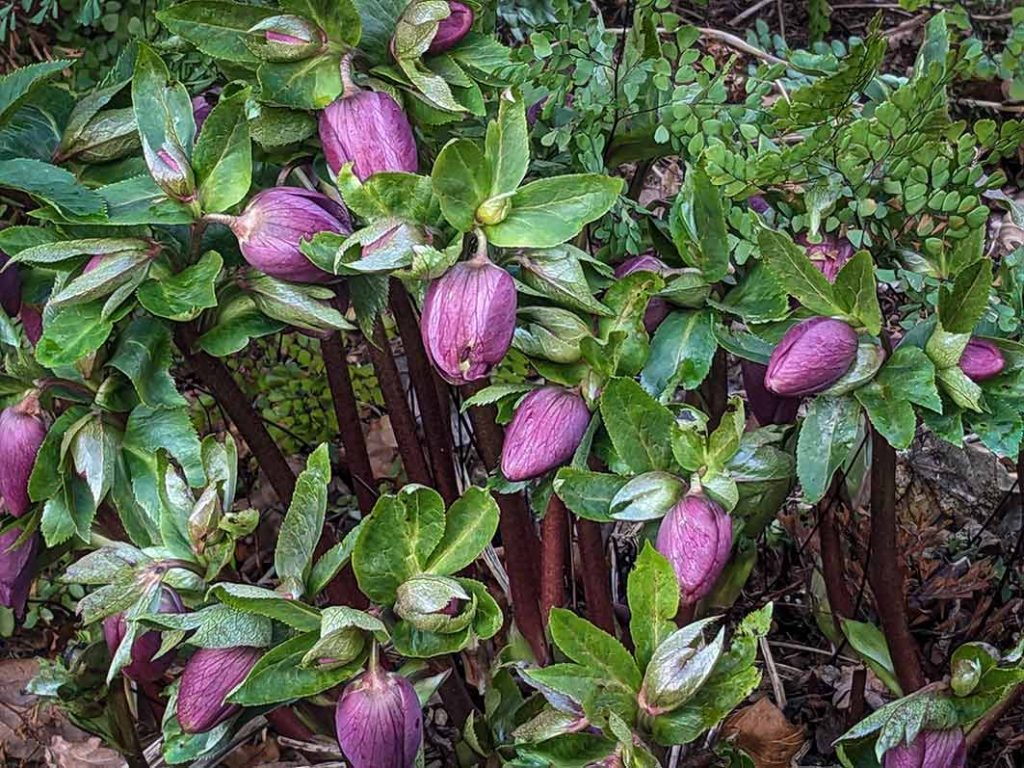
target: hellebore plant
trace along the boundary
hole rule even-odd
[[[968,341],[959,361],[959,367],[972,381],[981,382],[999,375],[1005,367],[1005,357],[997,345],[987,339],[973,338]]]
[[[959,728],[945,730],[927,730],[922,732],[909,744],[900,744],[885,752],[884,768],[964,768],[967,764],[967,749],[963,732]]]
[[[656,547],[671,563],[680,587],[682,604],[687,605],[695,603],[710,593],[728,560],[732,545],[732,521],[720,505],[700,494],[691,492],[672,508],[662,520],[657,534]]]
[[[180,680],[177,703],[177,714],[181,727],[185,733],[200,733],[208,731],[241,711],[241,706],[227,703],[225,699],[229,693],[245,679],[263,653],[259,648],[240,646],[229,648],[201,648],[195,651],[186,664]]]
[[[147,631],[137,637],[131,647],[130,660],[122,669],[125,676],[138,682],[149,682],[158,680],[164,676],[174,661],[174,653],[168,653],[156,658],[161,646],[162,638],[158,631]],[[103,633],[108,649],[113,657],[126,634],[126,621],[123,614],[118,613],[103,620]],[[184,606],[176,592],[172,588],[162,588],[157,611],[161,613],[180,613],[184,611]]]
[[[816,317],[799,322],[789,329],[771,354],[764,379],[765,388],[774,394],[786,397],[795,397],[814,394],[829,388],[847,373],[853,364],[857,354],[857,334],[847,323],[830,318]]]
[[[29,479],[35,464],[37,454],[47,433],[47,428],[43,418],[37,393],[30,393],[19,403],[0,412],[0,495],[11,515],[18,517],[24,516],[31,506],[28,491]]]
[[[24,617],[26,605],[35,572],[35,561],[40,542],[38,533],[31,533],[25,541],[18,543],[24,532],[15,527],[0,535],[0,606],[11,608],[19,619]],[[4,508],[0,504],[0,512]]]
[[[579,393],[555,386],[546,386],[528,393],[519,404],[507,429],[501,456],[501,471],[507,479],[514,482],[536,478],[567,462],[577,450],[590,422],[590,413],[585,401]]]

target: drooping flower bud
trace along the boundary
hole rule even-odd
[[[797,323],[788,330],[771,354],[764,383],[769,391],[781,396],[792,397],[812,394],[825,390],[841,378],[850,368],[857,356],[857,334],[847,323],[834,319],[822,317],[814,317]]]
[[[395,613],[414,627],[422,631],[449,634],[461,631],[469,625],[475,616],[475,601],[457,581],[452,578],[427,574],[420,574],[405,581],[399,586],[396,594]]]
[[[577,450],[589,425],[590,413],[585,401],[578,393],[559,386],[545,386],[531,392],[520,402],[506,431],[501,458],[501,473],[509,480],[514,482],[535,478],[567,462]]]
[[[764,214],[771,210],[771,207],[766,198],[762,195],[756,194],[747,199],[747,203],[750,209],[759,214]]]
[[[648,254],[631,258],[617,266],[614,273],[615,277],[620,279],[636,272],[645,271],[663,275],[669,267],[654,256]],[[655,297],[650,299],[644,316],[644,326],[648,333],[653,333],[669,313],[670,307],[665,300]]]
[[[781,397],[767,390],[764,383],[767,367],[749,360],[741,360],[741,371],[748,404],[759,425],[764,426],[771,424],[790,424],[795,420],[800,402],[799,398]]]
[[[424,345],[432,361],[446,380],[453,384],[460,385],[486,377],[494,366],[502,360],[510,347],[515,326],[517,297],[514,279],[484,256],[457,264],[431,283],[427,291],[421,319],[421,329]]]
[[[0,308],[10,317],[18,316],[21,306],[21,283],[18,268],[15,264],[8,265],[9,257],[0,252],[0,291]]]
[[[221,90],[220,86],[213,86],[192,98],[191,102],[197,134],[202,128],[203,124],[217,102],[217,98]]]
[[[901,744],[887,751],[884,757],[884,768],[966,768],[966,742],[962,729],[955,729],[922,731],[909,745]]]
[[[679,583],[681,603],[687,605],[695,603],[710,593],[728,560],[732,543],[732,522],[725,510],[714,501],[700,494],[691,494],[682,499],[661,521],[656,540],[656,549],[671,562]]]
[[[457,0],[449,0],[448,4],[450,11],[450,15],[439,23],[436,34],[427,50],[427,54],[434,54],[441,53],[450,49],[459,43],[471,29],[474,19],[474,14],[471,8]]]
[[[39,535],[35,533],[31,534],[30,538],[19,546],[13,547],[23,532],[16,526],[0,536],[0,605],[12,609],[19,619],[23,617],[34,573],[35,560],[39,545]]]
[[[976,382],[984,381],[1000,374],[1005,366],[1005,358],[1002,352],[996,344],[988,340],[974,337],[967,344],[959,361],[959,367],[970,379]]]
[[[31,503],[28,493],[28,482],[34,466],[37,454],[47,432],[39,405],[38,395],[31,393],[19,403],[0,412],[0,494],[12,516],[21,517],[29,510]]]
[[[177,703],[177,717],[184,733],[198,733],[207,731],[241,711],[240,705],[225,703],[225,697],[245,679],[262,654],[261,649],[241,646],[232,648],[197,650],[186,664],[181,677]]]
[[[370,668],[346,686],[338,702],[335,715],[336,733],[340,747],[352,768],[413,768],[422,739],[422,715],[418,697],[411,683],[403,677],[383,670],[372,662]]]
[[[23,304],[18,315],[21,321],[24,332],[31,344],[35,345],[41,337],[43,330],[42,317],[41,313],[37,307],[27,304]]]
[[[142,144],[147,166],[153,179],[168,196],[176,200],[187,203],[193,201],[196,195],[195,178],[189,160],[180,146],[175,142],[168,141],[155,150],[146,143]]]
[[[414,173],[418,170],[417,150],[411,125],[400,105],[387,93],[357,89],[347,83],[346,93],[323,110],[319,122],[319,134],[328,167],[336,176],[347,162],[352,162],[355,175],[361,182],[378,172],[403,172]]]
[[[805,234],[800,234],[793,240],[798,244],[804,247],[808,257],[822,273],[830,283],[834,283],[841,269],[854,256],[854,246],[847,238],[829,234],[823,234],[821,243],[812,245]]]
[[[131,649],[131,661],[121,669],[125,676],[138,682],[146,682],[158,680],[167,672],[173,662],[174,654],[169,652],[157,659],[153,659],[160,649],[162,640],[160,632],[151,629],[136,637]],[[126,621],[122,612],[108,617],[103,621],[103,633],[111,657],[116,653],[127,631]],[[169,587],[162,587],[160,599],[157,609],[157,613],[180,613],[184,611],[184,607],[177,593]]]
[[[231,221],[230,227],[237,237],[242,255],[250,265],[272,277],[299,283],[324,281],[333,277],[309,261],[300,249],[301,241],[311,239],[318,232],[326,231],[347,234],[351,232],[350,219],[346,208],[322,194],[293,187],[275,187],[260,191],[250,200],[242,214]]]
[[[674,632],[657,647],[646,670],[638,699],[639,706],[652,717],[675,710],[693,697],[711,674],[724,646],[724,629],[720,630],[712,643],[705,644],[702,630],[715,619],[706,619],[687,625]]]

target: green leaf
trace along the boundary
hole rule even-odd
[[[942,383],[943,391],[959,406],[967,410],[978,412],[983,410],[981,400],[983,393],[981,387],[973,381],[957,366],[936,370],[936,380]]]
[[[215,213],[227,210],[245,198],[251,184],[252,164],[251,144],[245,106],[250,93],[248,89],[243,89],[227,97],[221,98],[204,123],[193,153],[193,165],[196,175],[200,202],[205,213]]]
[[[140,305],[154,315],[179,322],[186,322],[195,319],[203,310],[217,306],[216,282],[223,266],[223,260],[217,252],[207,251],[197,262],[178,273],[157,278],[151,275],[135,292]]]
[[[983,259],[966,267],[958,273],[951,289],[944,285],[940,293],[938,307],[938,315],[943,329],[948,333],[961,334],[971,333],[987,308],[989,295],[992,285],[992,262],[987,259]]]
[[[669,224],[674,243],[682,257],[689,265],[699,269],[707,283],[717,282],[729,272],[729,245],[722,193],[711,181],[704,168],[700,166],[692,166],[687,168],[683,187],[677,196],[670,213]]]
[[[640,375],[640,381],[646,391],[658,399],[669,395],[679,386],[687,390],[695,390],[709,373],[717,347],[717,342],[714,332],[714,313],[704,310],[673,312],[663,321],[655,332],[647,362]]]
[[[843,314],[843,309],[837,303],[833,287],[807,256],[804,250],[794,243],[787,234],[764,229],[759,235],[758,240],[764,262],[776,281],[809,310],[817,314],[828,316]]]
[[[876,675],[882,680],[896,696],[903,697],[903,692],[896,678],[895,671],[886,640],[884,635],[879,628],[869,623],[842,619],[842,629],[851,646]]]
[[[445,523],[444,504],[438,493],[423,486],[412,484],[406,486],[396,495],[381,496],[369,517],[364,523],[353,552],[352,563],[361,590],[372,600],[383,605],[390,605],[394,600],[398,586],[412,576],[423,572],[432,552],[444,537]]]
[[[489,198],[493,182],[491,166],[477,144],[467,139],[457,139],[449,142],[442,148],[435,161],[431,175],[433,190],[440,204],[442,213],[447,221],[460,232],[467,232],[475,226],[477,208]]]
[[[223,604],[215,604],[196,611],[176,614],[164,613],[150,614],[144,617],[144,624],[160,628],[195,632],[189,638],[189,644],[201,648],[228,648],[243,646],[263,648],[271,644],[273,637],[273,622],[264,616],[240,611]]]
[[[359,13],[351,0],[282,0],[281,8],[286,11],[312,20],[324,30],[329,41],[355,47],[360,41],[362,31]]]
[[[37,502],[43,501],[59,493],[63,483],[62,446],[65,434],[72,426],[78,424],[89,412],[84,406],[73,405],[58,416],[47,432],[42,444],[39,449],[29,479],[27,488],[30,500]]]
[[[606,387],[601,397],[600,408],[604,423],[619,458],[637,474],[658,470],[671,471],[673,466],[672,444],[672,432],[676,421],[670,410],[656,401],[634,381],[629,379],[613,379]]]
[[[490,493],[481,488],[471,487],[451,506],[446,515],[444,535],[431,554],[425,568],[426,572],[441,575],[455,574],[470,565],[490,542],[498,528],[499,508]]]
[[[260,62],[245,43],[249,29],[261,21],[279,13],[275,8],[214,0],[192,0],[188,2],[179,3],[157,12],[157,18],[170,32],[183,38],[209,56],[231,62],[255,66]]]
[[[362,34],[360,40],[360,49],[376,62],[382,63],[389,60],[389,45],[398,20],[407,6],[407,0],[353,0],[355,6],[358,10],[362,25]]]
[[[351,330],[353,327],[336,308],[329,303],[329,298],[333,295],[331,290],[318,285],[291,283],[252,270],[247,281],[247,286],[255,306],[266,315],[274,319],[308,331],[341,330]]]
[[[675,573],[670,563],[647,540],[628,578],[627,593],[630,610],[630,634],[636,647],[635,654],[640,671],[645,670],[654,652],[676,628],[673,620],[679,607],[679,587]]]
[[[106,209],[103,198],[95,191],[80,185],[74,175],[63,169],[38,160],[22,159],[0,160],[0,188],[19,190],[42,202],[50,205],[60,213],[90,221],[103,220]]]
[[[304,595],[306,581],[312,567],[314,552],[324,525],[327,503],[327,487],[332,477],[328,449],[328,445],[324,442],[308,458],[305,470],[298,477],[294,493],[279,533],[275,551],[275,568],[282,587],[292,598],[299,599]]]
[[[485,226],[485,232],[489,241],[496,246],[509,248],[522,247],[547,248],[562,244],[576,236],[585,225],[602,217],[618,200],[624,185],[623,179],[596,174],[577,174],[540,179],[520,187],[510,199],[512,209],[501,223]]]
[[[350,561],[358,536],[361,531],[362,522],[346,534],[342,541],[334,545],[318,559],[311,570],[307,583],[306,593],[311,596],[315,596],[324,590],[345,565]]]
[[[748,322],[755,323],[779,320],[788,315],[790,309],[785,290],[778,284],[761,262],[756,262],[735,288],[731,289],[720,302],[709,298],[708,303],[717,308],[735,315]]]
[[[65,59],[40,62],[15,69],[0,78],[0,125],[4,124],[31,93],[34,87],[43,82],[58,72],[71,66],[72,61]]]
[[[72,364],[99,348],[109,336],[114,325],[108,319],[102,319],[104,300],[99,300],[91,303],[73,305],[45,312],[43,333],[36,347],[35,354],[38,362],[45,367],[54,368]]]
[[[199,338],[198,343],[199,348],[212,355],[222,357],[236,353],[245,347],[251,338],[257,338],[278,332],[284,328],[285,324],[266,316],[258,310],[251,296],[242,295],[219,305],[216,323]]]
[[[180,148],[187,158],[191,156],[196,129],[190,96],[184,86],[173,79],[166,65],[154,49],[146,43],[139,43],[132,82],[132,103],[143,147],[154,153],[169,145]]]
[[[493,179],[490,195],[492,197],[514,192],[525,177],[528,169],[530,157],[529,148],[529,131],[526,118],[525,105],[521,95],[506,91],[501,95],[497,119],[488,122],[485,144],[485,154],[491,166]]]
[[[869,334],[875,336],[879,334],[882,324],[882,317],[877,295],[877,286],[874,273],[874,263],[869,252],[860,251],[841,269],[834,283],[834,293],[836,302],[850,317],[855,318],[863,325]]]
[[[797,452],[797,472],[802,486],[804,497],[809,503],[815,503],[824,497],[835,471],[846,461],[854,447],[860,424],[860,406],[852,397],[839,397],[817,396],[810,404],[799,434]]]
[[[634,693],[638,692],[641,682],[641,675],[633,658],[617,639],[567,610],[555,607],[549,615],[549,626],[553,641],[563,653],[578,664],[602,676],[607,685],[621,688]]]
[[[670,511],[685,494],[686,490],[684,483],[674,475],[664,472],[650,472],[635,476],[623,485],[611,500],[611,516],[614,520],[635,521],[645,521],[659,519]]]
[[[599,522],[613,522],[610,511],[611,501],[626,483],[628,479],[612,474],[595,472],[568,467],[562,467],[557,472],[554,483],[554,490],[558,496],[574,514],[582,518]]]
[[[572,245],[565,244],[544,250],[532,250],[520,255],[521,272],[520,277],[526,285],[560,305],[606,317],[614,316],[612,310],[594,298],[581,263],[589,259],[586,253]]]
[[[323,109],[342,94],[342,86],[340,75],[340,57],[337,53],[329,51],[318,56],[293,62],[263,62],[256,73],[261,90],[261,97],[272,104],[306,110]]]
[[[120,435],[109,425],[104,423],[101,417],[97,415],[89,419],[80,429],[76,430],[70,448],[70,452],[75,468],[92,494],[93,506],[98,506],[112,486],[115,472],[115,461],[120,448],[119,441]]]
[[[320,614],[316,609],[305,604],[296,599],[292,599],[281,594],[255,585],[236,583],[218,583],[210,589],[209,596],[238,611],[255,614],[279,621],[295,630],[306,632],[319,631],[321,622]]]
[[[94,215],[72,215],[63,210],[60,214],[45,208],[36,213],[37,217],[46,220],[94,224],[102,226],[126,226],[146,224],[190,224],[193,220],[193,213],[186,205],[171,199],[159,188],[154,180],[148,174],[131,178],[101,187],[95,190],[106,207],[107,217],[101,220]]]
[[[904,344],[897,349],[872,381],[856,390],[854,395],[864,407],[872,423],[893,447],[902,450],[909,447],[915,434],[917,421],[912,402],[935,411],[941,411],[942,405],[935,382],[935,367],[924,351],[909,344]]]
[[[145,405],[139,405],[133,409],[129,417],[123,440],[125,450],[148,456],[159,450],[165,450],[177,460],[184,470],[189,483],[193,487],[199,487],[205,484],[206,477],[201,457],[201,448],[196,431],[190,420],[187,407],[154,409]]]
[[[119,337],[117,347],[108,364],[122,372],[132,383],[142,403],[153,408],[185,406],[187,401],[177,390],[169,369],[172,360],[170,331],[161,323],[150,317],[140,317],[131,321]]]

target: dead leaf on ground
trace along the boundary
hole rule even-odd
[[[97,737],[91,737],[83,742],[71,742],[58,735],[54,735],[47,749],[46,764],[52,768],[123,768],[124,760],[118,752],[102,745],[101,740]]]
[[[801,751],[805,742],[803,729],[790,723],[780,709],[765,697],[752,705],[742,708],[730,716],[723,727],[724,736],[749,755],[757,768],[790,768],[794,759]]]

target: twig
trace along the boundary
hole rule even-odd
[[[905,694],[918,690],[926,683],[917,644],[911,633],[907,616],[905,588],[897,537],[897,519],[895,497],[896,454],[894,449],[881,434],[872,429],[870,562],[869,577],[877,608],[898,680]]]
[[[787,700],[783,683],[779,677],[775,662],[769,645],[765,637],[759,637],[759,644],[760,648],[772,686],[776,704],[780,710],[784,710],[787,704]]]
[[[705,37],[716,40],[728,46],[771,64],[781,64],[789,66],[787,61],[764,51],[752,45],[735,35],[724,31],[700,26],[699,31]]]
[[[727,23],[731,26],[736,26],[772,2],[772,0],[758,0],[760,1],[740,13]]]
[[[999,102],[980,100],[965,98],[958,98],[955,103],[970,107],[987,109],[999,112],[1018,114],[1024,113],[1024,105],[1011,105]]]

